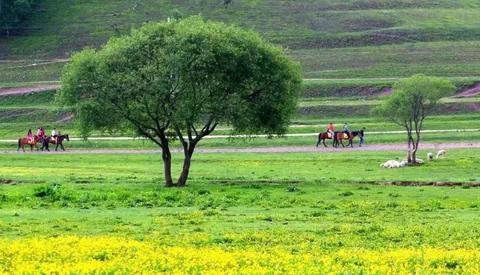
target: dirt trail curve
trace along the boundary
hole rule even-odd
[[[15,95],[30,94],[28,93],[42,92],[54,90],[60,88],[60,84],[41,84],[29,87],[8,88],[0,88],[0,96]]]
[[[405,144],[375,144],[362,147],[346,148],[319,147],[317,148],[313,146],[294,146],[272,147],[229,148],[200,148],[195,151],[197,153],[209,154],[210,153],[316,153],[330,153],[372,151],[402,151],[407,149]],[[75,149],[73,150],[68,150],[65,152],[31,152],[27,151],[26,154],[147,154],[160,153],[160,150],[148,150],[126,149],[103,149],[87,150]],[[431,150],[433,151],[443,149],[480,149],[480,143],[453,143],[433,144],[428,143],[424,144],[421,144],[421,150]],[[7,151],[0,151],[0,154],[16,154],[16,150],[9,150]],[[177,153],[183,152],[180,148],[175,148],[170,151]]]
[[[459,92],[461,93],[456,94],[455,97],[474,97],[480,95],[480,82],[478,83],[477,83],[472,86],[466,88],[461,91]]]

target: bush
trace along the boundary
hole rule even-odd
[[[34,196],[40,198],[48,198],[52,199],[57,198],[60,192],[61,185],[57,183],[55,183],[53,184],[48,186],[44,186],[38,187],[34,189]]]

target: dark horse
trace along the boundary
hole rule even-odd
[[[33,138],[33,142],[29,142],[28,138],[22,138],[18,139],[18,144],[17,153],[20,149],[21,148],[25,153],[25,145],[29,145],[31,149],[32,152],[34,146],[38,151],[38,147],[36,145],[40,140],[40,139],[36,134]]]
[[[359,131],[351,131],[348,135],[343,132],[335,132],[334,139],[334,147],[338,147],[340,143],[344,148],[345,146],[343,142],[344,139],[348,139],[349,143],[348,142],[347,146],[353,147],[353,139],[357,136],[359,136],[360,140],[359,144],[360,148],[364,142],[364,129],[363,129]]]
[[[333,139],[333,137],[327,132],[322,132],[324,133],[319,133],[318,137],[318,141],[316,145],[317,148],[321,142],[324,146],[324,147],[328,147],[327,146],[325,142],[326,139]]]
[[[60,146],[63,151],[65,151],[65,149],[63,145],[63,141],[65,140],[69,141],[69,135],[67,134],[65,135],[61,135],[57,136],[56,141],[55,141],[53,137],[44,137],[42,140],[42,145],[41,150],[44,151],[42,150],[50,151],[49,148],[49,144],[54,144],[56,145],[55,150],[56,152],[59,146]]]

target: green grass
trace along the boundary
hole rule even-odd
[[[297,246],[299,240],[307,240],[319,250],[336,250],[340,248],[366,248],[373,249],[429,246],[455,248],[478,248],[480,232],[477,228],[480,189],[465,187],[400,187],[361,183],[363,181],[386,181],[390,180],[471,182],[480,180],[473,172],[480,168],[479,150],[451,150],[447,159],[399,170],[379,169],[378,164],[384,160],[404,156],[399,152],[355,152],[328,154],[200,154],[195,156],[189,186],[182,189],[163,189],[160,155],[0,155],[0,236],[7,239],[46,236],[77,235],[124,236],[141,240],[154,239],[158,242],[170,245],[218,246],[227,248],[276,244],[289,249],[305,249]],[[179,172],[181,155],[174,154],[174,174]]]
[[[420,73],[445,77],[473,77],[479,79],[478,73],[479,69],[476,61],[480,56],[478,51],[479,41],[460,41],[458,42],[444,42],[410,43],[393,45],[323,49],[306,49],[293,52],[293,56],[303,64],[306,77],[329,78],[393,78],[406,77]]]
[[[0,239],[7,240],[79,235],[88,236],[119,236],[175,247],[238,249],[281,247],[294,255],[320,251],[327,253],[344,249],[381,251],[390,249],[435,247],[450,250],[462,248],[480,250],[480,189],[468,185],[479,181],[480,149],[449,150],[447,158],[416,167],[400,169],[380,169],[379,164],[389,159],[400,159],[406,155],[404,151],[360,152],[346,150],[329,154],[320,148],[316,153],[248,154],[195,154],[188,187],[180,189],[163,188],[161,154],[0,154]],[[43,0],[17,34],[0,38],[0,87],[20,87],[36,84],[40,81],[57,81],[66,61],[44,64],[47,60],[68,58],[73,52],[86,46],[97,47],[113,35],[123,34],[147,21],[164,20],[176,10],[185,15],[196,14],[253,29],[272,42],[288,47],[288,54],[301,63],[305,77],[324,79],[306,82],[305,95],[289,133],[308,133],[322,131],[330,120],[340,126],[346,119],[353,129],[367,128],[367,144],[404,142],[404,134],[372,135],[368,132],[402,130],[397,126],[369,116],[369,108],[378,103],[377,95],[399,78],[419,73],[449,77],[460,89],[480,81],[479,50],[480,2],[472,0],[411,1],[355,0],[318,0],[288,1],[260,0],[236,1],[227,9],[215,0],[183,1],[152,0],[142,1],[77,1]],[[0,138],[14,139],[24,135],[28,129],[43,126],[49,130],[55,126],[64,133],[77,134],[72,122],[57,122],[66,114],[53,104],[53,92],[13,97],[0,97]],[[465,107],[478,103],[478,98],[449,100],[445,103],[458,105],[426,120],[426,129],[478,129],[479,113]],[[314,145],[315,137],[273,139],[202,140],[199,148]],[[147,141],[73,141],[66,144],[67,149],[124,148],[159,149]],[[466,133],[425,133],[423,142],[479,142],[480,132]],[[413,186],[407,187],[372,184],[378,181],[412,181],[417,182],[450,181],[464,183],[454,187]],[[175,176],[180,172],[182,156],[175,152],[173,166]],[[0,143],[0,150],[15,150],[16,144]],[[214,134],[226,134],[229,130],[219,130]],[[420,150],[419,157],[425,156],[426,150]]]

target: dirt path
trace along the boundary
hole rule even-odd
[[[330,153],[368,151],[402,151],[407,149],[405,144],[375,144],[361,147],[347,148],[318,147],[310,146],[294,146],[272,147],[229,148],[200,148],[195,151],[197,153],[209,154],[214,153],[316,153]],[[31,152],[27,151],[26,154],[147,154],[160,153],[160,150],[148,150],[126,149],[100,149],[88,150],[74,149],[63,152]],[[480,143],[452,143],[434,144],[426,143],[421,145],[421,150],[430,150],[434,151],[442,149],[480,149]],[[11,154],[18,153],[14,150],[10,150],[6,151],[0,151],[0,154]],[[178,153],[183,151],[179,148],[173,148],[172,152]]]
[[[9,88],[0,88],[0,96],[9,95],[17,95],[31,93],[36,92],[40,92],[52,90],[60,88],[60,84],[40,84],[33,86],[29,87]],[[455,97],[472,97],[480,95],[480,82],[472,86],[466,88],[459,92]],[[363,80],[361,79],[333,79],[311,78],[305,78],[304,81],[320,81],[318,80],[326,81],[330,81],[337,80],[335,81],[358,80]],[[383,96],[391,94],[392,90],[391,88],[385,88],[379,95]],[[400,78],[368,78],[368,80],[397,80]],[[40,64],[46,64],[62,62],[66,62],[69,60],[62,60],[64,59],[50,62],[45,62]],[[33,66],[39,64],[31,64],[25,66]],[[53,81],[52,83],[58,83]]]
[[[480,95],[480,83],[477,83],[472,86],[466,88],[456,95],[454,96],[457,97],[472,97]]]
[[[145,138],[140,137],[136,138],[124,136],[125,137],[97,137],[93,136],[88,138],[88,140],[93,141],[125,141],[144,140],[148,140]],[[260,134],[258,135],[219,135],[210,135],[203,138],[206,139],[217,139],[240,138],[265,138],[269,136]],[[422,133],[458,133],[479,132],[480,129],[451,129],[447,130],[423,130]],[[377,131],[367,132],[368,135],[381,135],[385,134],[389,135],[394,134],[403,134],[406,132],[402,130],[398,131]],[[314,133],[301,133],[285,134],[284,137],[318,137],[318,132]],[[0,143],[14,143],[18,140],[14,139],[0,139]],[[70,141],[81,141],[84,139],[77,137],[70,137]],[[68,115],[61,119],[71,119],[70,115]],[[224,130],[230,130],[230,128],[224,128]],[[310,127],[317,126],[313,125],[307,125]],[[317,125],[319,127],[323,127],[323,125]]]
[[[54,90],[60,88],[60,84],[41,84],[29,87],[8,88],[0,88],[0,96],[15,95],[30,94],[28,93],[42,92]]]

